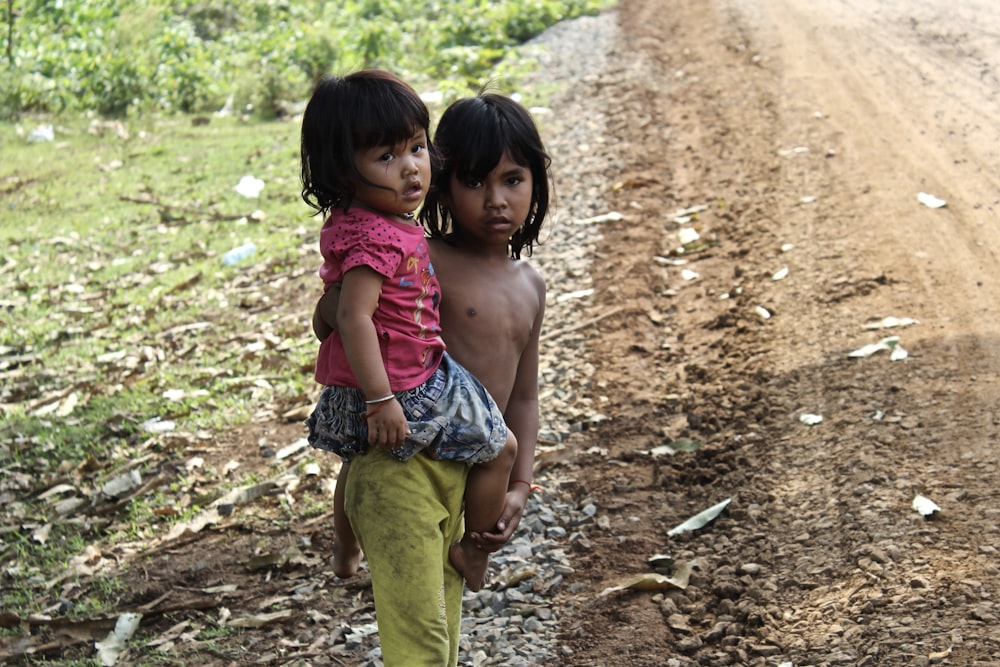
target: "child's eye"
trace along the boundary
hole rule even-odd
[[[483,185],[483,181],[479,179],[469,179],[464,182],[464,185],[466,188],[473,189],[481,187]]]
[[[422,152],[426,149],[426,146],[422,144],[416,144],[411,147],[411,152],[414,154],[418,154]]]
[[[387,152],[379,156],[378,161],[381,162],[390,162],[394,157],[393,153]]]
[[[507,179],[506,184],[509,186],[515,186],[521,184],[524,180],[520,177],[511,177]]]

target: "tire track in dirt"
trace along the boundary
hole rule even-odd
[[[992,231],[977,230],[976,216],[996,205],[981,198],[995,185],[984,169],[997,144],[947,146],[947,118],[938,107],[909,115],[906,71],[929,71],[935,61],[917,49],[892,62],[893,44],[855,46],[848,38],[876,28],[858,7],[835,5],[846,13],[827,24],[816,7],[801,10],[797,2],[676,2],[667,13],[654,3],[635,0],[619,7],[625,37],[620,56],[643,76],[623,77],[610,95],[619,109],[609,122],[626,166],[613,201],[628,217],[607,233],[596,269],[619,288],[606,298],[656,314],[617,320],[589,342],[614,418],[589,436],[608,453],[581,458],[579,495],[598,498],[609,516],[608,531],[590,535],[594,548],[579,555],[578,574],[590,593],[576,597],[566,637],[578,665],[662,665],[668,656],[680,664],[767,664],[787,658],[798,664],[909,664],[950,653],[956,664],[971,664],[1000,652],[998,638],[987,626],[997,610],[988,600],[999,576],[984,534],[997,537],[997,512],[989,508],[997,462],[989,445],[996,436],[995,386],[968,379],[976,373],[996,378],[994,287],[984,287],[997,243]],[[647,567],[644,558],[665,549],[699,564],[687,591],[597,598],[595,592]],[[671,249],[673,229],[663,211],[697,203],[710,204],[696,223],[712,248],[690,258],[700,278],[690,284],[644,260]],[[916,354],[908,363],[847,359],[846,352],[889,332],[864,332],[861,323],[888,315],[916,316],[923,324],[902,334]],[[735,498],[727,513],[703,534],[666,539],[668,528],[729,494]],[[696,457],[652,461],[641,451],[679,436],[705,442]],[[957,205],[941,214],[915,205],[916,189],[949,183]],[[916,491],[945,500],[950,510],[942,521],[925,521],[907,506]],[[826,414],[823,425],[809,430],[796,420],[803,411]],[[982,138],[982,112],[971,109],[965,125]],[[788,280],[777,282],[770,277],[783,263],[791,267]],[[765,323],[752,314],[756,304],[775,314]],[[975,282],[988,303],[981,306],[968,293]],[[973,154],[965,161],[953,158],[955,149]]]

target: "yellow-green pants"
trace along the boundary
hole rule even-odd
[[[381,450],[373,449],[352,460],[346,488],[345,508],[366,557],[371,575],[382,656],[385,667],[452,667],[457,665],[464,582],[448,559],[449,546],[461,538],[463,531],[462,505],[468,466],[463,463],[432,460],[419,453],[402,463]]]

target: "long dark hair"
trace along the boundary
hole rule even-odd
[[[421,128],[429,134],[429,111],[414,89],[391,73],[380,70],[362,70],[342,77],[326,76],[318,83],[304,112],[301,131],[301,196],[306,203],[320,212],[325,212],[336,206],[348,207],[354,196],[357,182],[372,184],[360,174],[355,161],[355,152],[376,146],[393,145],[409,139]]]
[[[529,169],[532,175],[532,197],[527,219],[510,240],[509,249],[511,258],[519,259],[523,250],[530,257],[548,209],[550,189],[548,171],[551,160],[546,152],[535,124],[528,111],[521,105],[508,97],[494,93],[481,92],[476,96],[455,101],[443,114],[437,126],[433,143],[437,157],[431,186],[420,214],[421,220],[430,237],[445,238],[452,232],[452,212],[444,205],[444,199],[450,194],[451,174],[456,175],[459,181],[482,180],[494,169],[506,153],[518,164]]]

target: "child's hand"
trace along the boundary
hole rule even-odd
[[[409,430],[403,409],[397,400],[393,398],[383,403],[377,404],[369,409],[367,421],[369,434],[368,439],[370,445],[386,450],[401,446]]]
[[[341,285],[337,283],[330,286],[321,297],[314,308],[313,319],[313,332],[320,341],[324,340],[336,330],[336,315],[340,297]]]
[[[469,533],[470,537],[480,550],[493,553],[503,547],[513,535],[521,520],[527,501],[528,492],[523,485],[518,485],[507,493],[503,510],[494,531]]]

